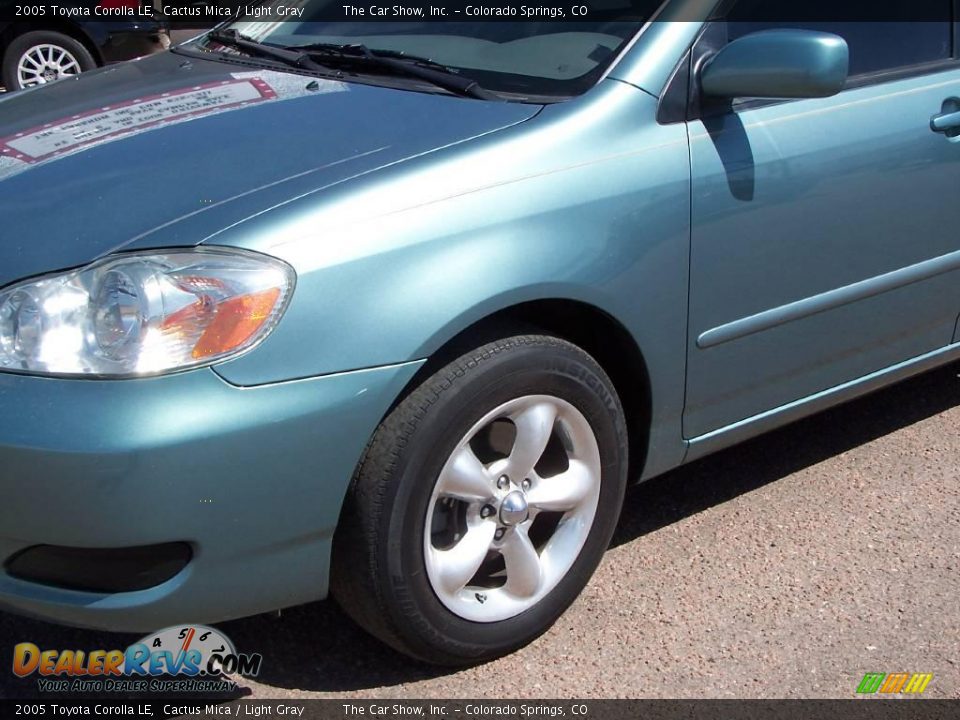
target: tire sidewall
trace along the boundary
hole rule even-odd
[[[618,518],[626,483],[627,437],[620,404],[609,380],[584,361],[590,359],[572,347],[559,343],[546,346],[521,345],[484,365],[463,384],[454,383],[423,418],[398,466],[384,536],[389,539],[384,548],[389,588],[388,597],[399,597],[403,613],[397,626],[414,646],[421,637],[433,638],[432,645],[448,646],[453,653],[481,658],[523,646],[548,628],[577,597],[607,549]],[[423,536],[429,504],[438,475],[459,442],[487,412],[517,397],[542,394],[559,397],[573,404],[587,419],[597,438],[601,461],[601,491],[592,528],[574,564],[557,586],[533,607],[512,618],[487,624],[464,620],[444,606],[433,591],[426,572]]]

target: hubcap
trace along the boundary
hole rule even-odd
[[[81,70],[78,60],[66,49],[57,45],[49,44],[41,44],[29,48],[21,57],[18,63],[18,78],[22,88],[49,83],[67,77],[79,74]]]
[[[552,396],[539,395],[519,398],[500,405],[485,416],[460,440],[437,479],[427,511],[424,539],[424,553],[428,579],[439,600],[456,615],[475,622],[494,622],[513,617],[532,607],[557,586],[576,561],[592,527],[600,494],[601,466],[597,439],[584,415],[570,403]]]

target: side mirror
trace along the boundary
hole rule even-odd
[[[730,99],[745,97],[774,98],[812,98],[833,96],[842,90],[847,80],[849,68],[849,52],[846,40],[834,34],[796,29],[779,29],[762,31],[746,35],[731,42],[710,59],[701,72],[700,85],[705,96]]]

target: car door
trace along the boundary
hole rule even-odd
[[[943,0],[942,21],[908,23],[817,23],[816,29],[836,32],[849,41],[852,73],[846,89],[835,97],[774,102],[746,100],[688,123],[692,172],[692,216],[688,370],[684,436],[696,438],[941,348],[951,342],[960,302],[960,143],[955,128],[932,129],[931,118],[960,109],[960,79],[949,0]],[[744,24],[722,21],[712,24],[700,42],[716,46],[742,33],[764,28],[765,23]]]

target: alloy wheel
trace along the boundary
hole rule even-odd
[[[454,450],[437,479],[428,507],[424,537],[424,552],[428,578],[437,597],[452,613],[475,622],[495,622],[511,618],[533,607],[560,582],[576,561],[593,525],[600,494],[601,464],[597,438],[583,414],[569,403],[557,397],[538,395],[519,398],[500,405],[475,424]]]
[[[82,70],[80,63],[67,49],[53,44],[46,43],[32,46],[21,56],[17,66],[17,77],[22,88],[50,83],[63,78],[79,74]]]

